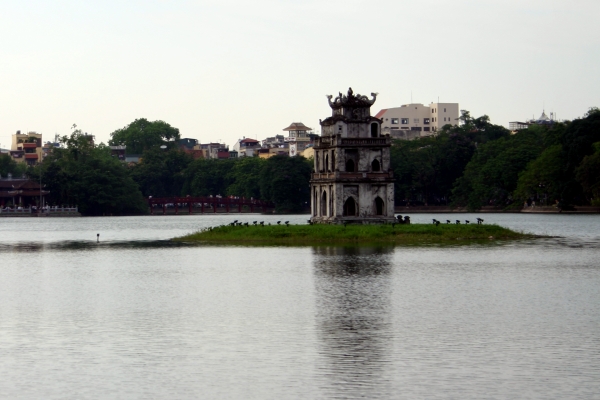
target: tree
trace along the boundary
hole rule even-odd
[[[576,170],[576,178],[582,187],[591,204],[596,206],[600,206],[600,142],[594,143],[595,152],[591,155],[585,156]]]
[[[17,163],[10,155],[6,154],[0,154],[0,177],[4,176],[5,177],[10,173],[14,177],[20,177],[24,175],[27,169],[27,165],[24,163]]]
[[[261,199],[265,201],[270,201],[274,203],[276,212],[301,212],[307,208],[310,200],[310,189],[309,185],[312,166],[305,158],[300,156],[296,157],[274,156],[267,159],[263,168],[260,174],[260,185]]]
[[[564,198],[565,166],[563,147],[559,144],[546,148],[540,156],[528,164],[524,171],[520,174],[514,197],[519,204],[531,198],[535,199],[540,203],[546,205],[557,200],[561,201]]]
[[[155,121],[151,122],[144,118],[136,120],[125,127],[112,132],[109,144],[114,146],[119,145],[127,145],[126,150],[127,154],[142,154],[148,150],[158,148],[163,145],[171,148],[180,138],[179,129],[175,128],[163,121]]]
[[[512,195],[517,186],[519,174],[529,163],[540,155],[544,149],[542,136],[525,130],[519,132],[514,135],[485,143],[477,148],[471,161],[466,165],[464,173],[457,181],[452,192],[454,205],[466,206],[470,209],[478,209],[485,205],[493,205],[499,207],[505,207],[514,201]]]
[[[44,159],[44,162],[32,171],[31,177],[37,180],[41,174],[45,189],[51,191],[47,198],[49,203],[60,205],[77,205],[82,215],[109,215],[142,214],[147,212],[147,205],[137,185],[129,175],[125,166],[119,161],[111,157],[109,147],[102,145],[95,147],[90,140],[90,136],[83,135],[80,130],[75,130],[70,137],[64,136],[61,141],[65,147],[53,149],[52,153]]]
[[[139,186],[144,196],[164,197],[167,196],[178,196],[185,195],[183,188],[185,181],[184,171],[189,165],[193,161],[190,155],[175,148],[167,149],[154,148],[145,151],[141,161],[130,169],[131,176]]]
[[[256,157],[242,157],[235,162],[230,170],[228,178],[231,183],[226,190],[226,194],[236,196],[250,198],[260,198],[260,174],[267,160]]]
[[[183,173],[184,184],[182,189],[184,193],[193,196],[225,195],[229,186],[232,182],[232,178],[230,173],[236,160],[228,159],[224,160],[212,159],[197,159],[190,163]]]

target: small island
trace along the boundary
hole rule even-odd
[[[482,242],[515,240],[533,238],[538,236],[514,231],[497,225],[457,224],[381,224],[377,225],[357,224],[340,225],[334,224],[290,225],[230,225],[207,228],[192,234],[172,239],[181,242],[197,242],[210,244],[259,245],[299,245],[303,246],[324,245],[424,245],[449,244],[466,244]]]

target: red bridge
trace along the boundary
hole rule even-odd
[[[211,213],[224,212],[228,213],[233,212],[241,213],[244,207],[252,213],[258,210],[263,213],[275,207],[272,203],[254,199],[249,199],[241,197],[193,197],[188,196],[184,197],[167,197],[159,198],[149,197],[147,200],[150,207],[150,213],[154,214],[154,208],[162,208],[162,215],[167,214],[167,209],[173,208],[175,214],[178,214],[180,209],[185,210],[191,215],[194,211],[202,213],[210,212]]]

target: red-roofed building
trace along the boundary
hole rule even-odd
[[[255,156],[256,151],[261,148],[260,141],[249,138],[245,138],[238,140],[238,142],[234,145],[233,149],[238,152],[240,158],[245,156],[250,157]]]

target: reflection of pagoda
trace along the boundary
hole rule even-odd
[[[341,94],[332,101],[332,96],[328,96],[329,104],[332,109],[332,116],[321,121],[322,135],[315,143],[314,170],[311,181],[311,206],[313,223],[382,223],[394,221],[394,183],[393,173],[390,167],[390,154],[391,140],[389,135],[381,136],[381,120],[370,115],[370,108],[376,100],[376,94],[372,94],[373,98],[354,94],[350,87],[346,96]]]
[[[0,179],[0,207],[4,207],[9,203],[14,206],[19,205],[26,207],[33,205],[40,206],[40,197],[43,204],[44,196],[50,193],[49,191],[42,190],[39,183],[37,182],[26,179],[11,179],[9,175],[9,179]]]

